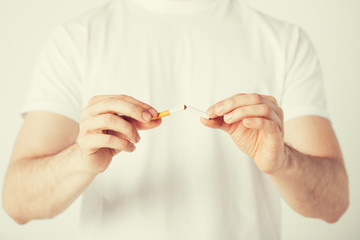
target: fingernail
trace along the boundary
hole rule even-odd
[[[150,120],[151,119],[151,115],[147,112],[143,112],[142,115],[143,118],[146,122]]]
[[[233,115],[232,111],[231,113],[229,113],[224,116],[224,120],[227,122],[228,122],[232,119]]]
[[[151,109],[149,111],[150,115],[151,114],[153,118],[157,117],[158,113],[155,111],[157,110]]]
[[[139,142],[141,139],[140,135],[137,135],[136,138],[136,142]]]

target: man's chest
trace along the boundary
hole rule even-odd
[[[260,51],[265,48],[258,42],[252,41],[246,29],[230,20],[224,23],[189,25],[163,24],[155,22],[147,24],[135,24],[122,28],[110,29],[111,34],[95,36],[90,42],[83,87],[83,102],[95,95],[110,94],[124,94],[129,95],[154,105],[164,107],[186,103],[192,104],[201,108],[205,108],[217,101],[237,93],[254,92],[278,96],[281,91],[281,72],[278,68],[275,55],[271,57],[271,51]]]

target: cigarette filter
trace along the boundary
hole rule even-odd
[[[183,111],[187,109],[187,106],[186,105],[182,105],[184,106],[172,109],[167,110],[159,113],[157,117],[154,120],[168,116],[175,113]]]

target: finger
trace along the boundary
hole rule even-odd
[[[202,124],[208,127],[216,129],[220,129],[226,131],[228,131],[230,129],[230,125],[226,124],[223,119],[223,117],[220,117],[208,119],[201,117],[200,120]]]
[[[281,121],[273,109],[273,108],[266,104],[257,104],[259,105],[254,105],[244,106],[236,109],[224,115],[224,120],[227,124],[231,124],[242,120],[245,118],[256,117],[262,117],[269,120],[274,120],[279,126],[281,125]]]
[[[263,97],[264,98],[272,103],[277,106],[278,106],[278,104],[277,100],[274,96],[268,95],[262,95]]]
[[[215,117],[219,115],[224,115],[228,113],[232,110],[236,108],[236,106],[242,106],[259,105],[255,103],[270,105],[276,115],[272,118],[277,121],[279,125],[280,129],[283,129],[283,117],[284,115],[282,110],[277,104],[277,100],[273,96],[254,94],[237,94],[214,105],[208,109],[208,115],[211,117]],[[224,105],[227,106],[228,107],[224,107]]]
[[[152,118],[156,118],[158,115],[158,111],[156,109],[149,105],[134,98],[129,96],[123,95],[122,95],[124,99],[128,100],[128,101],[139,105],[145,109],[149,110],[148,111],[152,116]]]
[[[116,97],[118,95],[98,95],[91,97],[88,102],[88,106],[90,106],[98,102],[103,100],[103,99]]]
[[[207,113],[210,118],[214,118],[220,116],[222,116],[231,111],[237,108],[244,106],[261,104],[264,102],[264,98],[261,95],[257,94],[238,94],[231,97],[217,103],[210,107],[207,111]]]
[[[119,115],[123,115],[129,117],[141,122],[148,122],[151,120],[152,116],[147,109],[144,108],[139,105],[123,100],[115,98],[106,98],[91,105],[85,108],[84,113],[82,113],[86,116],[82,116],[85,120],[98,115],[111,113]]]
[[[208,127],[213,128],[220,128],[222,124],[221,118],[220,117],[216,118],[208,119],[201,117],[200,120],[202,124]]]
[[[128,139],[126,135],[122,133],[110,130],[104,130],[102,131],[104,135],[105,134],[113,135],[119,138],[127,140],[130,142],[135,143],[133,142],[132,141]]]
[[[88,104],[91,105],[92,105],[100,101],[102,101],[105,99],[111,98],[115,99],[124,100],[140,106],[144,108],[145,109],[147,109],[152,116],[153,118],[157,117],[158,113],[156,109],[149,105],[134,98],[130,96],[124,95],[97,95],[99,96],[95,96],[90,99]]]
[[[112,130],[110,131],[121,133],[124,138],[134,143],[135,143],[139,142],[140,138],[140,137],[136,128],[130,123],[124,119],[116,115],[112,114],[102,114],[94,117],[86,121],[81,124],[81,125],[84,130],[85,128],[87,133],[96,132],[101,132],[104,130]]]
[[[273,109],[274,111],[281,121],[283,120],[283,116],[284,116],[282,108],[280,108],[277,101],[275,97],[266,95],[263,95],[264,98],[269,104]]]
[[[135,119],[125,117],[125,119],[133,125],[136,129],[141,130],[145,130],[152,129],[158,127],[162,122],[162,118],[154,120],[145,123],[134,120]]]
[[[277,132],[280,131],[280,130],[277,123],[274,121],[262,118],[247,118],[243,120],[243,125],[248,128],[252,129],[263,130],[267,132],[272,134]]]
[[[107,134],[100,134],[97,133],[93,134],[89,134],[79,140],[79,144],[88,154],[92,154],[103,148],[108,148],[118,152],[119,151],[133,152],[136,148],[134,144],[125,139],[119,138],[113,135]]]

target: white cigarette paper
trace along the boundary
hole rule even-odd
[[[174,108],[169,110],[170,114],[172,114],[183,111],[187,109],[187,106],[185,105],[182,106],[177,108]]]
[[[200,114],[200,116],[206,119],[209,119],[208,114],[207,116],[206,112],[200,110],[194,107],[188,105],[184,105],[188,108],[185,108],[193,112]]]

